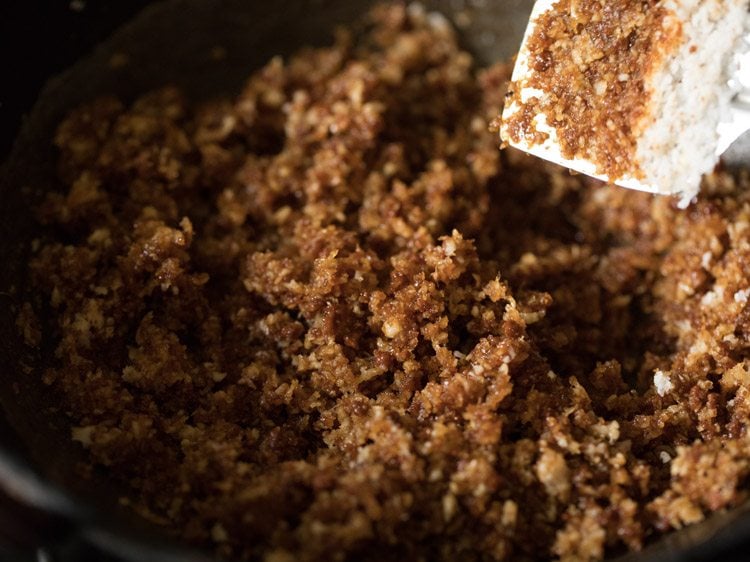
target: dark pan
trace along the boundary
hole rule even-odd
[[[32,297],[24,292],[24,272],[30,242],[37,232],[30,209],[43,191],[55,188],[54,169],[55,155],[50,142],[56,125],[70,108],[101,94],[114,93],[127,101],[142,92],[171,83],[182,87],[194,99],[236,91],[249,74],[275,54],[289,54],[301,46],[329,44],[334,26],[354,21],[372,2],[368,0],[276,0],[272,3],[237,0],[171,0],[151,4],[89,54],[85,53],[87,41],[79,36],[103,37],[110,26],[132,13],[115,2],[98,1],[95,6],[71,3],[82,12],[60,18],[60,26],[48,37],[36,37],[43,49],[60,49],[81,59],[72,67],[49,80],[39,94],[32,78],[17,86],[30,97],[12,105],[13,115],[5,116],[11,125],[38,93],[38,100],[26,119],[1,171],[0,182],[0,398],[4,416],[0,417],[0,542],[14,548],[12,559],[91,560],[119,559],[137,561],[207,561],[206,555],[178,547],[116,504],[117,493],[99,475],[86,482],[76,475],[75,465],[83,460],[82,451],[71,442],[65,420],[47,412],[55,401],[41,382],[45,351],[29,352],[18,338],[15,322],[19,302]],[[516,51],[532,5],[531,0],[434,0],[424,4],[449,16],[463,11],[468,26],[461,31],[464,44],[481,64],[505,59]],[[676,533],[638,553],[621,559],[631,561],[750,560],[750,515],[740,509]],[[734,163],[750,162],[750,148],[738,143],[729,156]],[[44,57],[28,57],[32,77],[49,72]],[[37,7],[19,15],[30,26],[40,23],[33,18],[44,17],[44,9]],[[218,63],[211,54],[219,46],[227,53]],[[129,65],[111,65],[113,56],[128,58]],[[11,127],[5,133],[8,138],[17,132]],[[14,53],[2,53],[10,60]]]

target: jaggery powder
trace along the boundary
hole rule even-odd
[[[276,58],[252,75],[238,97],[195,106],[171,87],[144,96],[128,106],[113,98],[102,98],[73,111],[58,128],[59,176],[67,191],[50,194],[38,212],[50,234],[40,241],[30,267],[33,286],[51,308],[49,337],[56,348],[54,363],[44,374],[92,464],[128,491],[124,502],[185,540],[233,558],[274,562],[338,560],[593,560],[643,546],[661,535],[743,502],[750,472],[750,186],[747,173],[708,176],[697,204],[680,212],[672,200],[600,185],[511,150],[501,151],[489,124],[501,111],[510,68],[503,63],[478,72],[449,27],[417,10],[386,4],[370,13],[362,36],[340,32],[333,47],[303,50],[286,60]],[[31,344],[39,340],[29,305],[18,320]]]

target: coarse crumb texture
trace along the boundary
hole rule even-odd
[[[500,152],[487,125],[502,108],[508,65],[475,71],[448,27],[416,10],[388,4],[372,11],[362,38],[340,32],[333,47],[303,50],[285,61],[277,57],[253,75],[239,96],[194,107],[170,87],[144,96],[129,106],[109,97],[74,110],[58,129],[59,174],[68,191],[49,195],[39,213],[50,230],[31,263],[33,285],[51,311],[55,364],[44,374],[71,420],[73,438],[87,448],[92,462],[126,488],[133,508],[191,543],[208,547],[227,557],[274,562],[334,560],[598,560],[742,502],[750,469],[750,306],[750,180],[722,173],[707,177],[702,198],[685,213],[669,201],[615,188],[600,188],[513,151]],[[19,322],[31,344],[40,340],[30,307],[24,307]]]
[[[728,112],[733,92],[729,84],[736,55],[740,48],[748,7],[748,0],[538,0],[533,24],[527,34],[514,74],[501,131],[505,140],[513,145],[569,165],[579,171],[600,176],[630,187],[661,193],[681,194],[687,202],[697,193],[702,176],[716,167],[719,125]]]

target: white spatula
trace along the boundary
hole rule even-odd
[[[736,139],[750,128],[750,59],[746,26],[748,5],[746,0],[664,0],[645,9],[664,11],[638,16],[652,26],[644,24],[623,30],[619,25],[633,15],[628,10],[643,10],[644,3],[637,0],[537,0],[515,66],[509,96],[502,118],[500,133],[504,142],[533,155],[559,164],[577,172],[628,188],[660,194],[679,195],[686,206],[698,192],[701,176],[713,169],[719,158]],[[629,115],[628,132],[632,137],[630,146],[612,146],[612,153],[629,154],[627,165],[614,174],[591,154],[566,152],[560,141],[566,123],[556,116],[551,92],[538,88],[540,73],[549,73],[546,78],[558,76],[570,61],[558,60],[561,51],[576,59],[574,74],[580,70],[579,80],[565,87],[576,88],[583,85],[580,93],[591,110],[592,124],[579,123],[590,138],[600,133],[592,117],[600,111],[613,111]],[[649,51],[648,65],[635,76],[625,75],[620,80],[640,79],[643,95],[638,101],[642,107],[623,107],[625,100],[617,97],[617,90],[625,86],[585,83],[595,67],[598,72],[617,61],[616,34],[621,32],[634,44],[646,44]],[[596,45],[597,59],[589,64],[576,50],[579,45]],[[523,114],[532,116],[530,130],[520,131],[512,122]],[[559,56],[548,64],[538,64],[541,55],[549,56],[551,51]],[[541,44],[549,46],[548,53],[534,52]]]

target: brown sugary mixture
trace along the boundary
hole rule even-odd
[[[535,121],[538,115],[545,114],[548,124],[556,130],[561,153],[567,159],[581,159],[594,163],[598,173],[613,178],[628,176],[638,178],[643,176],[635,158],[637,140],[650,98],[644,86],[647,77],[653,73],[666,52],[684,37],[678,21],[668,18],[668,10],[657,0],[559,0],[537,18],[533,32],[526,42],[531,74],[511,84],[509,91],[509,102],[516,102],[521,109],[505,122],[504,133],[515,145],[524,140],[531,145],[544,142],[547,134],[537,131]],[[544,91],[545,96],[533,96],[522,102],[521,92],[527,87]]]
[[[87,448],[92,462],[124,486],[134,508],[187,541],[235,558],[274,562],[333,560],[597,560],[626,549],[639,549],[662,533],[693,523],[745,500],[750,466],[750,179],[722,173],[708,177],[697,203],[681,212],[669,200],[593,183],[509,150],[501,152],[487,124],[500,112],[510,67],[502,64],[477,73],[450,29],[398,4],[376,8],[361,39],[340,32],[334,46],[274,59],[251,77],[239,97],[193,107],[173,88],[145,95],[129,107],[110,97],[74,110],[57,131],[63,194],[50,194],[39,214],[51,230],[31,264],[33,285],[50,308],[55,362],[44,374],[71,420],[73,438]],[[39,338],[27,306],[20,320],[32,343]]]

